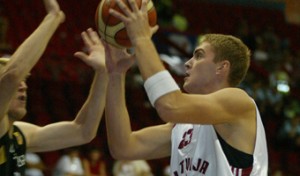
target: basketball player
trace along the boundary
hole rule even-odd
[[[1,59],[0,80],[0,174],[4,176],[17,176],[24,175],[25,167],[25,151],[36,152],[50,151],[80,145],[89,142],[95,137],[100,120],[104,109],[105,99],[104,100],[107,84],[107,77],[104,56],[104,50],[96,33],[91,29],[82,33],[83,40],[89,53],[85,53],[80,51],[75,53],[75,56],[81,59],[95,70],[95,76],[88,98],[74,120],[55,123],[42,127],[28,123],[19,121],[25,116],[26,112],[27,86],[25,81],[31,70],[43,53],[51,37],[62,22],[64,22],[65,17],[56,0],[43,0],[48,13],[38,27],[21,45],[12,55],[9,59]]]
[[[139,10],[135,0],[129,0],[130,7],[125,6],[122,1],[118,0],[118,5],[122,11],[122,13],[110,9],[111,14],[124,22],[131,41],[135,49],[136,60],[145,83],[144,85],[150,101],[157,111],[161,119],[168,123],[161,125],[147,128],[136,131],[131,130],[129,117],[125,102],[125,74],[127,67],[121,67],[126,62],[133,62],[128,59],[117,59],[116,55],[110,60],[110,64],[123,62],[123,64],[114,64],[114,67],[110,67],[106,109],[106,120],[108,140],[111,153],[116,159],[152,159],[171,156],[171,174],[175,176],[185,175],[226,176],[244,176],[248,175],[263,176],[267,175],[268,164],[267,147],[264,129],[259,112],[253,99],[244,91],[236,87],[244,78],[248,69],[250,61],[250,53],[247,47],[238,39],[232,36],[219,34],[208,34],[204,36],[194,51],[192,58],[185,63],[186,71],[183,88],[187,93],[182,92],[162,63],[151,39],[152,32],[147,21],[147,0],[143,0],[143,4]],[[110,47],[110,52],[115,50]]]

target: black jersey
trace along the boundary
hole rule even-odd
[[[0,140],[0,175],[7,176],[24,176],[25,172],[26,163],[25,159],[26,147],[26,141],[24,136],[20,129],[16,126],[13,126],[13,137],[11,138],[9,137],[9,133],[7,132]]]

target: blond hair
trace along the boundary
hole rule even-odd
[[[228,82],[230,86],[235,86],[239,85],[241,81],[245,78],[247,72],[250,64],[250,57],[251,53],[248,47],[239,39],[235,37],[230,35],[216,34],[206,34],[201,37],[199,41],[199,44],[206,42],[210,43],[216,55],[214,59],[216,63],[224,60],[228,60],[230,63],[230,72],[228,78]]]

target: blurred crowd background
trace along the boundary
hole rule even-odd
[[[300,13],[300,0],[153,0],[157,11],[160,29],[153,37],[161,58],[180,86],[184,76],[183,63],[190,58],[199,38],[206,33],[221,33],[234,35],[244,41],[252,51],[251,67],[245,80],[240,86],[248,92],[257,102],[265,126],[268,143],[270,168],[269,175],[279,176],[283,175],[290,176],[300,175],[300,66]],[[86,98],[92,77],[92,69],[73,56],[74,52],[82,49],[83,45],[81,40],[80,33],[90,27],[95,28],[95,13],[99,0],[74,1],[70,0],[58,0],[66,16],[66,21],[55,34],[42,58],[33,70],[28,81],[28,114],[24,120],[40,125],[45,125],[53,122],[73,119]],[[46,13],[41,0],[0,0],[0,57],[9,56],[37,26]],[[131,117],[133,130],[149,126],[163,123],[157,115],[155,110],[151,108],[143,88],[143,84],[137,68],[133,67],[127,75],[127,91],[126,96]],[[106,171],[100,175],[113,175],[113,168],[125,163],[124,169],[129,171],[128,161],[115,161],[109,154],[106,137],[105,121],[103,119],[99,128],[97,137],[89,144],[76,148],[78,157],[83,166],[91,147],[100,149],[101,162]],[[52,175],[62,157],[72,149],[36,154],[44,165],[40,167],[45,175]],[[147,170],[151,170],[151,174],[156,176],[167,175],[169,158],[145,161],[148,166],[144,167],[145,163],[139,164]]]

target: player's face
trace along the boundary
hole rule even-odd
[[[216,76],[216,72],[217,64],[213,61],[215,57],[215,54],[211,45],[207,42],[204,42],[198,46],[195,50],[192,58],[185,63],[186,71],[186,76],[184,79],[184,83],[183,87],[187,93],[199,93],[203,94],[210,93],[216,82],[217,77]]]
[[[19,85],[17,93],[15,95],[14,99],[11,101],[8,113],[10,118],[11,118],[14,120],[19,120],[23,118],[26,114],[27,110],[26,111],[27,97],[27,85],[25,81],[22,81]]]

